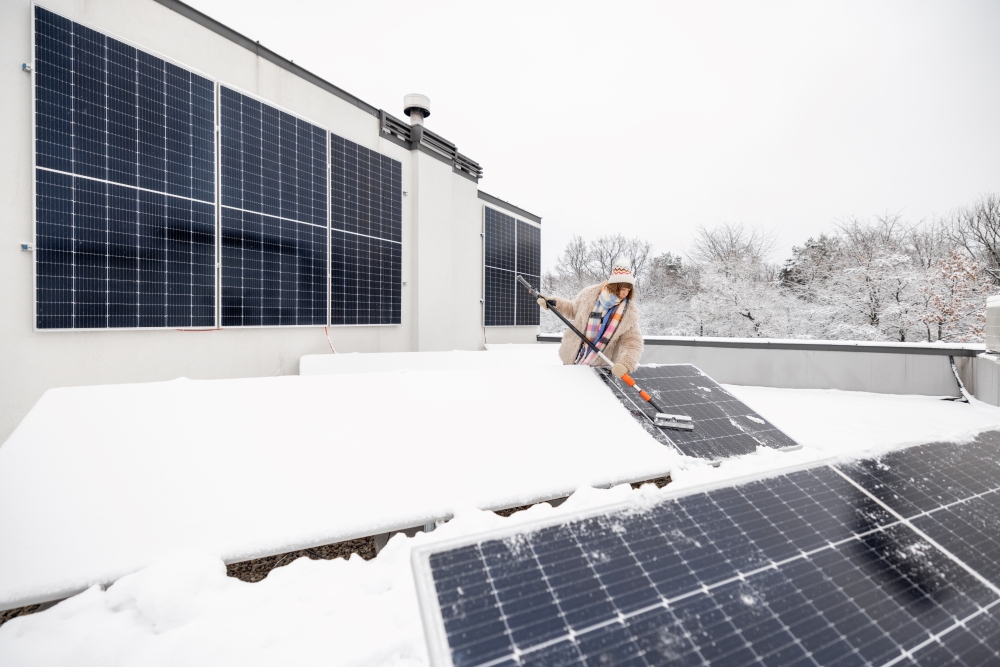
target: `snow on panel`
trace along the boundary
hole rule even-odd
[[[315,375],[412,370],[442,370],[488,368],[509,368],[542,365],[562,365],[558,355],[558,346],[550,344],[511,344],[507,345],[490,345],[488,351],[403,352],[306,355],[300,358],[299,375]]]
[[[648,436],[588,367],[541,367],[503,368],[195,381],[185,379],[156,383],[54,389],[47,392],[0,449],[0,609],[63,597],[95,583],[113,581],[173,552],[193,550],[235,561],[414,526],[451,515],[459,507],[500,508],[566,495],[582,485],[607,485],[668,474],[678,457]]]

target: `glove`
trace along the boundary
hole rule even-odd
[[[627,367],[623,364],[619,363],[615,363],[612,367],[612,372],[616,378],[621,379],[623,375],[627,373],[628,371]]]
[[[537,300],[537,302],[542,309],[548,310],[549,307],[547,301],[552,299],[550,299],[541,294]]]

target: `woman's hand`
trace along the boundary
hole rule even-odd
[[[549,307],[547,302],[550,300],[555,300],[544,295],[540,295],[536,302],[544,309],[548,311]]]
[[[628,371],[627,367],[623,364],[619,363],[615,363],[612,367],[612,372],[616,378],[621,379],[623,375],[627,373]]]

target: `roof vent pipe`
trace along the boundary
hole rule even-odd
[[[409,94],[404,97],[404,112],[410,119],[411,125],[418,125],[423,126],[425,118],[429,117],[430,113],[430,103],[429,99],[426,95],[418,94]]]

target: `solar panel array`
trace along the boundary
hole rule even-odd
[[[222,284],[222,326],[326,325],[327,321],[327,265],[328,227],[326,130],[226,87],[220,87],[221,128]]]
[[[967,665],[998,664],[1000,657],[1000,568],[995,563],[1000,521],[1000,433],[990,432],[968,445],[936,444],[912,448],[856,465],[825,466],[734,486],[672,497],[650,506],[625,505],[535,526],[477,536],[417,552],[414,562],[433,664],[458,666],[569,665]]]
[[[540,283],[540,228],[485,206],[485,267],[484,326],[505,326],[538,325],[540,321],[540,312],[536,302],[527,291],[516,282],[516,276],[520,274],[537,289]]]
[[[381,325],[401,323],[402,249],[402,163],[332,134],[319,127],[225,86],[219,86],[219,168],[216,174],[216,85],[212,81],[42,8],[35,7],[36,249],[36,326],[41,329],[104,328],[321,325]],[[506,215],[511,222],[510,261],[502,280],[489,270],[488,293],[501,284],[505,324],[538,324],[539,310],[527,296],[515,294],[514,271],[518,269],[537,284],[540,272],[540,230]],[[216,270],[222,290],[216,295]]]
[[[401,324],[402,192],[402,163],[331,133],[332,244],[331,323],[335,325]]]
[[[799,448],[798,444],[694,366],[688,364],[640,366],[631,375],[642,388],[648,392],[666,413],[691,416],[695,425],[692,431],[666,430],[653,426],[652,421],[656,410],[639,396],[636,390],[628,387],[605,369],[595,369],[621,402],[654,438],[686,455],[713,460],[753,453],[760,446],[783,450]]]
[[[205,78],[37,6],[35,10],[36,236],[36,327],[43,329],[155,327],[207,327],[215,325],[214,83]]]

